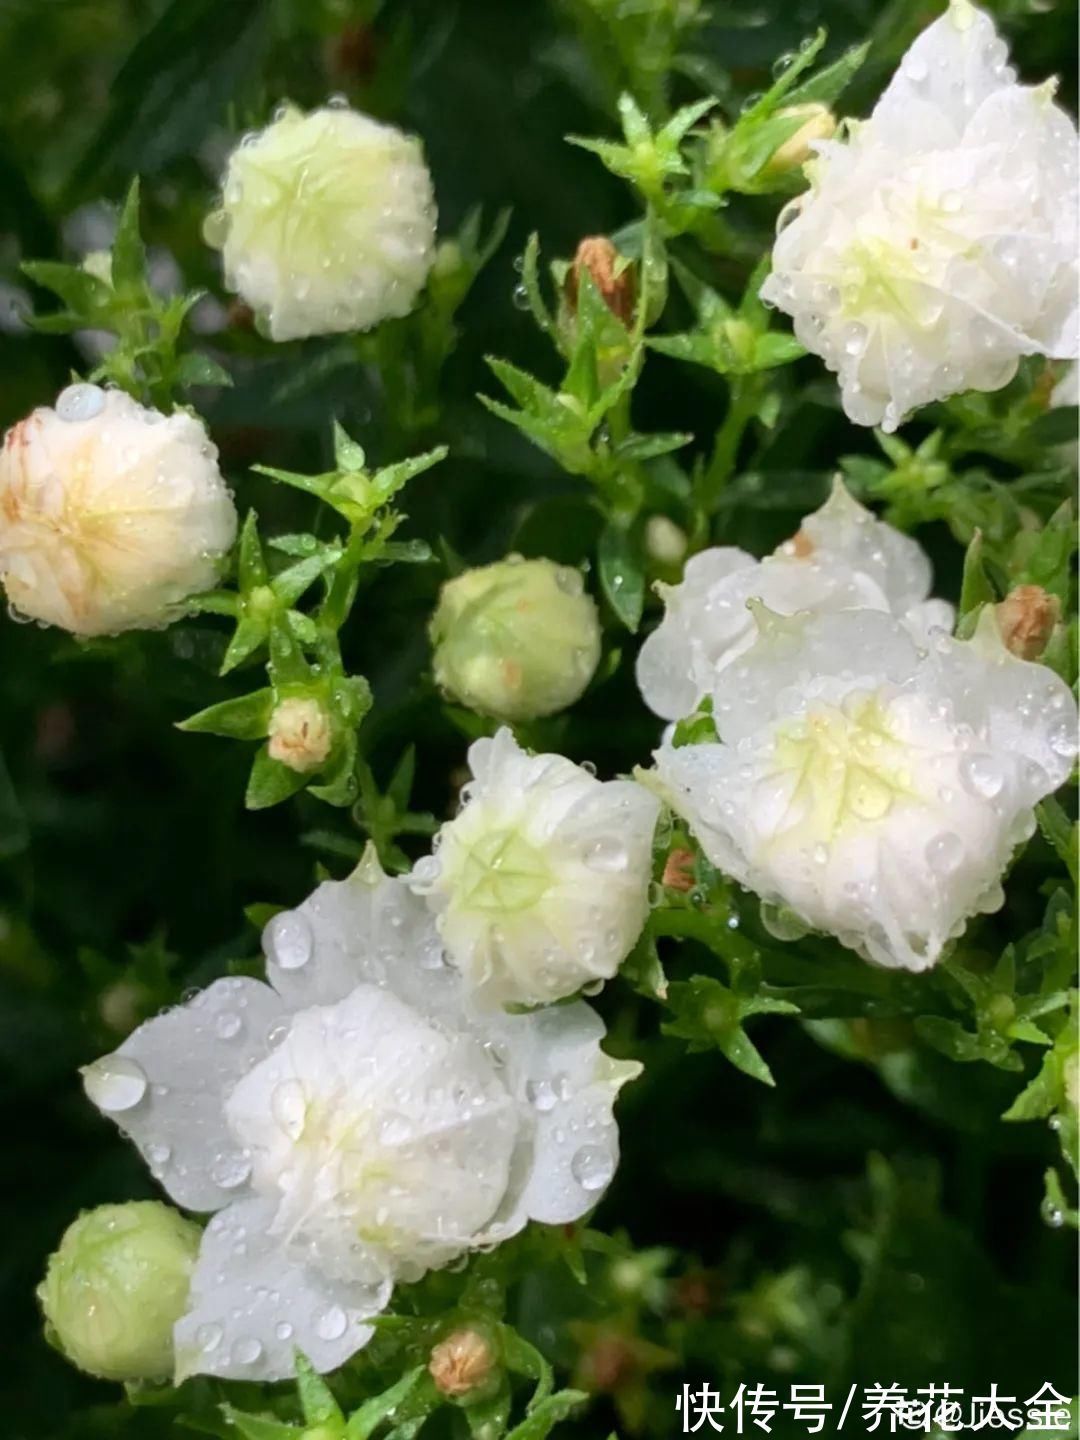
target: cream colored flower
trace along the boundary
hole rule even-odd
[[[327,758],[331,750],[333,738],[330,719],[325,709],[314,699],[307,697],[288,697],[279,702],[274,708],[270,717],[268,750],[271,758],[300,773],[305,773],[319,767]]]
[[[761,562],[736,547],[711,548],[691,558],[679,586],[657,586],[667,608],[663,621],[642,645],[637,664],[637,681],[645,702],[656,714],[673,721],[691,713],[714,686],[718,674],[753,643],[757,631],[747,601],[758,598],[771,610],[783,615],[865,608],[895,613],[917,638],[924,639],[934,628],[952,629],[954,611],[945,602],[926,599],[931,585],[930,562],[917,542],[877,519],[850,495],[838,477],[828,502],[804,520],[798,534]]]
[[[997,910],[1003,901],[1000,879],[1015,850],[1035,829],[1034,805],[1067,779],[1076,753],[1077,707],[1069,688],[1051,669],[1015,658],[1003,644],[990,608],[973,640],[961,643],[939,633],[923,651],[899,621],[880,611],[860,610],[783,618],[758,609],[758,637],[752,647],[719,676],[712,696],[719,742],[663,748],[656,754],[659,785],[694,833],[712,862],[743,885],[880,964],[918,971],[933,965],[974,914]]]
[[[222,207],[207,220],[207,240],[222,249],[226,283],[261,316],[272,338],[281,341],[318,334],[368,330],[385,319],[403,316],[412,309],[433,265],[436,218],[432,184],[419,141],[344,106],[330,105],[307,114],[285,106],[268,128],[245,138],[229,158],[223,185]]]
[[[600,623],[595,603],[586,592],[580,572],[545,559],[526,559],[514,554],[501,562],[466,571],[444,583],[431,625],[434,673],[437,684],[454,698],[477,712],[505,720],[526,720],[550,715],[573,704],[584,692],[596,669],[601,653]]]
[[[459,971],[446,964],[431,913],[403,881],[388,879],[369,855],[348,881],[323,883],[298,909],[275,916],[264,933],[268,980],[222,978],[184,1004],[143,1024],[115,1051],[82,1072],[87,1094],[136,1144],[175,1203],[211,1215],[192,1276],[190,1299],[175,1327],[177,1379],[196,1373],[269,1381],[293,1375],[297,1348],[322,1372],[337,1367],[371,1338],[370,1318],[385,1306],[393,1287],[520,1232],[529,1219],[563,1225],[595,1206],[618,1166],[618,1135],[612,1111],[618,1089],[641,1069],[602,1053],[603,1022],[585,1003],[574,1003],[523,1016],[478,1011]]]
[[[21,614],[85,637],[160,626],[175,617],[186,598],[213,585],[236,531],[236,510],[218,469],[217,452],[198,418],[182,410],[167,416],[143,407],[123,392],[80,383],[62,392],[53,408],[41,407],[7,433],[0,456],[0,576],[12,607]]]
[[[1022,355],[1077,357],[1077,129],[1053,99],[1053,84],[1032,88],[1019,85],[990,17],[965,0],[952,0],[947,13],[927,28],[909,49],[867,123],[852,126],[848,141],[823,141],[808,168],[812,188],[784,213],[762,297],[793,316],[796,336],[839,376],[844,409],[852,420],[892,431],[916,408],[964,390],[994,390],[1009,382]]]
[[[651,794],[630,780],[602,782],[561,755],[529,755],[520,748],[507,728],[475,743],[468,752],[473,778],[464,789],[462,812],[439,831],[436,855],[416,864],[411,885],[429,898],[450,958],[481,1002],[493,1005],[536,1005],[558,1000],[614,975],[638,938],[648,912],[652,836],[660,806]]]

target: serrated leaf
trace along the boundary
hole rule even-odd
[[[785,104],[791,106],[817,102],[830,105],[844,90],[864,63],[870,49],[870,42],[865,42],[851,47],[835,61],[820,70],[808,80],[788,93]]]

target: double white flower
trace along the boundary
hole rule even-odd
[[[1076,751],[1077,708],[1068,686],[1047,667],[1013,658],[1001,641],[990,609],[973,640],[963,644],[941,632],[922,650],[899,619],[872,609],[781,618],[759,606],[755,611],[757,636],[749,651],[716,675],[712,693],[719,742],[661,748],[656,757],[660,785],[715,865],[766,900],[784,906],[809,927],[833,933],[846,945],[882,965],[920,971],[934,964],[973,913],[996,911],[1004,900],[999,880],[1017,845],[1033,833],[1035,804],[1067,779]]]
[[[613,976],[637,940],[647,915],[653,833],[660,807],[655,797],[633,781],[598,781],[593,774],[559,755],[527,755],[506,728],[471,745],[468,757],[473,777],[465,789],[461,813],[441,829],[435,854],[415,866],[410,881],[437,913],[439,930],[451,960],[482,1004],[546,1004]]]
[[[385,319],[406,315],[412,308],[433,264],[436,217],[432,183],[418,140],[342,105],[330,105],[305,114],[290,105],[283,108],[270,126],[246,138],[230,155],[224,179],[221,208],[207,220],[206,240],[222,248],[226,282],[262,317],[272,338],[279,341],[320,334],[369,329]]]
[[[270,1380],[292,1375],[296,1347],[320,1370],[334,1369],[365,1343],[394,1285],[517,1233],[530,1218],[549,1223],[572,1222],[595,1204],[616,1170],[618,1142],[612,1108],[617,1091],[641,1067],[609,1059],[600,1049],[603,1022],[582,1002],[517,1016],[477,1010],[459,972],[447,964],[425,903],[367,858],[348,881],[324,883],[300,908],[274,917],[264,935],[269,984],[238,978],[219,980],[189,1002],[142,1025],[117,1051],[84,1071],[87,1093],[139,1146],[166,1191],[181,1207],[214,1213],[203,1238],[187,1311],[175,1327],[177,1373]]]
[[[83,637],[162,625],[177,615],[185,598],[214,584],[236,531],[236,511],[217,464],[217,451],[198,418],[182,410],[168,416],[142,406],[122,391],[77,383],[60,394],[54,408],[39,407],[7,433],[0,455],[0,577],[12,605],[21,615],[59,626]]]
[[[943,601],[927,599],[931,585],[931,565],[918,543],[878,519],[853,499],[838,478],[828,502],[804,520],[798,534],[761,562],[734,546],[703,550],[687,563],[683,581],[677,586],[658,586],[666,607],[665,619],[643,644],[637,662],[637,682],[648,707],[667,720],[686,717],[713,688],[717,674],[753,645],[757,632],[747,601],[757,599],[781,616],[801,611],[832,612],[862,608],[892,613],[921,641],[935,628],[952,628],[953,608]]]
[[[853,421],[894,430],[913,409],[967,389],[994,390],[1009,382],[1022,355],[1077,357],[1077,131],[1072,121],[1053,101],[1053,83],[1034,88],[1019,85],[990,17],[964,0],[952,0],[948,12],[915,40],[867,123],[851,125],[848,141],[825,141],[807,168],[812,188],[784,213],[762,297],[792,315],[797,338],[839,375],[844,409]]]

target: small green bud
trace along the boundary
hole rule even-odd
[[[811,102],[805,104],[788,107],[777,112],[777,119],[803,119],[804,123],[775,150],[766,167],[766,175],[773,176],[787,174],[802,167],[814,155],[811,147],[814,143],[830,139],[838,127],[835,117],[827,106],[820,103]]]
[[[102,1206],[79,1216],[66,1231],[56,1252],[49,1259],[45,1276],[37,1292],[44,1313],[48,1337],[72,1363],[93,1376],[117,1381],[167,1379],[173,1373],[173,1326],[186,1307],[192,1270],[201,1238],[200,1228],[163,1203],[151,1201]]]
[[[446,692],[475,711],[502,720],[526,720],[550,715],[573,704],[583,693],[595,671],[600,655],[600,626],[595,603],[585,591],[580,572],[545,559],[525,559],[514,554],[503,561],[466,572],[445,583],[431,626],[436,681]]]

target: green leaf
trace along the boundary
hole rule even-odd
[[[114,304],[114,292],[105,282],[79,267],[52,261],[25,261],[19,268],[35,283],[52,291],[62,300],[74,317],[83,321],[105,317]],[[56,317],[42,317],[45,322]]]
[[[187,732],[211,734],[244,740],[260,739],[266,736],[274,703],[273,691],[268,687],[246,695],[214,704],[178,723],[176,728]]]
[[[570,1389],[566,1389],[551,1395],[533,1408],[525,1419],[507,1434],[506,1440],[545,1440],[555,1426],[567,1418],[590,1397],[584,1392]]]
[[[346,1429],[347,1440],[366,1440],[383,1420],[396,1412],[412,1395],[422,1377],[426,1375],[425,1367],[421,1365],[409,1371],[398,1381],[380,1394],[365,1401],[350,1415]]]
[[[238,579],[241,590],[246,591],[257,586],[265,585],[269,577],[257,527],[257,513],[249,509],[241,531],[238,552]]]
[[[864,63],[871,47],[869,41],[851,47],[835,61],[820,70],[808,80],[788,93],[784,104],[791,106],[816,102],[830,105],[844,90]]]
[[[223,1414],[244,1440],[302,1440],[301,1432],[298,1427],[273,1419],[247,1414],[225,1403],[221,1408]]]
[[[188,352],[181,356],[176,369],[176,383],[183,389],[197,386],[218,387],[230,387],[233,383],[232,376],[219,362],[202,352]]]
[[[976,530],[965,553],[958,615],[962,618],[969,616],[986,604],[994,602],[997,597],[983,565],[983,540],[981,531]]]
[[[308,776],[292,769],[271,758],[264,746],[257,752],[250,774],[245,797],[246,808],[253,810],[265,809],[282,802],[298,792],[306,784]]]
[[[1075,822],[1071,822],[1060,802],[1051,795],[1036,806],[1036,816],[1040,831],[1047,842],[1066,866],[1075,883],[1077,877],[1078,855],[1078,833],[1080,829]]]
[[[140,230],[140,184],[137,176],[129,187],[119,218],[111,253],[112,260],[111,275],[113,286],[118,292],[137,292],[144,287],[146,271],[146,253]]]
[[[638,531],[609,521],[601,533],[598,546],[598,565],[601,584],[605,595],[619,619],[632,632],[636,632],[640,621],[644,603],[645,583],[644,564]]]
[[[309,1426],[328,1425],[335,1421],[341,1422],[344,1417],[330,1389],[302,1352],[297,1351],[295,1357],[298,1395],[305,1423]]]
[[[529,1403],[530,1412],[545,1401],[552,1391],[554,1383],[552,1367],[540,1351],[509,1325],[501,1325],[499,1331],[502,1356],[506,1368],[515,1373],[527,1376],[537,1382],[535,1391]]]

